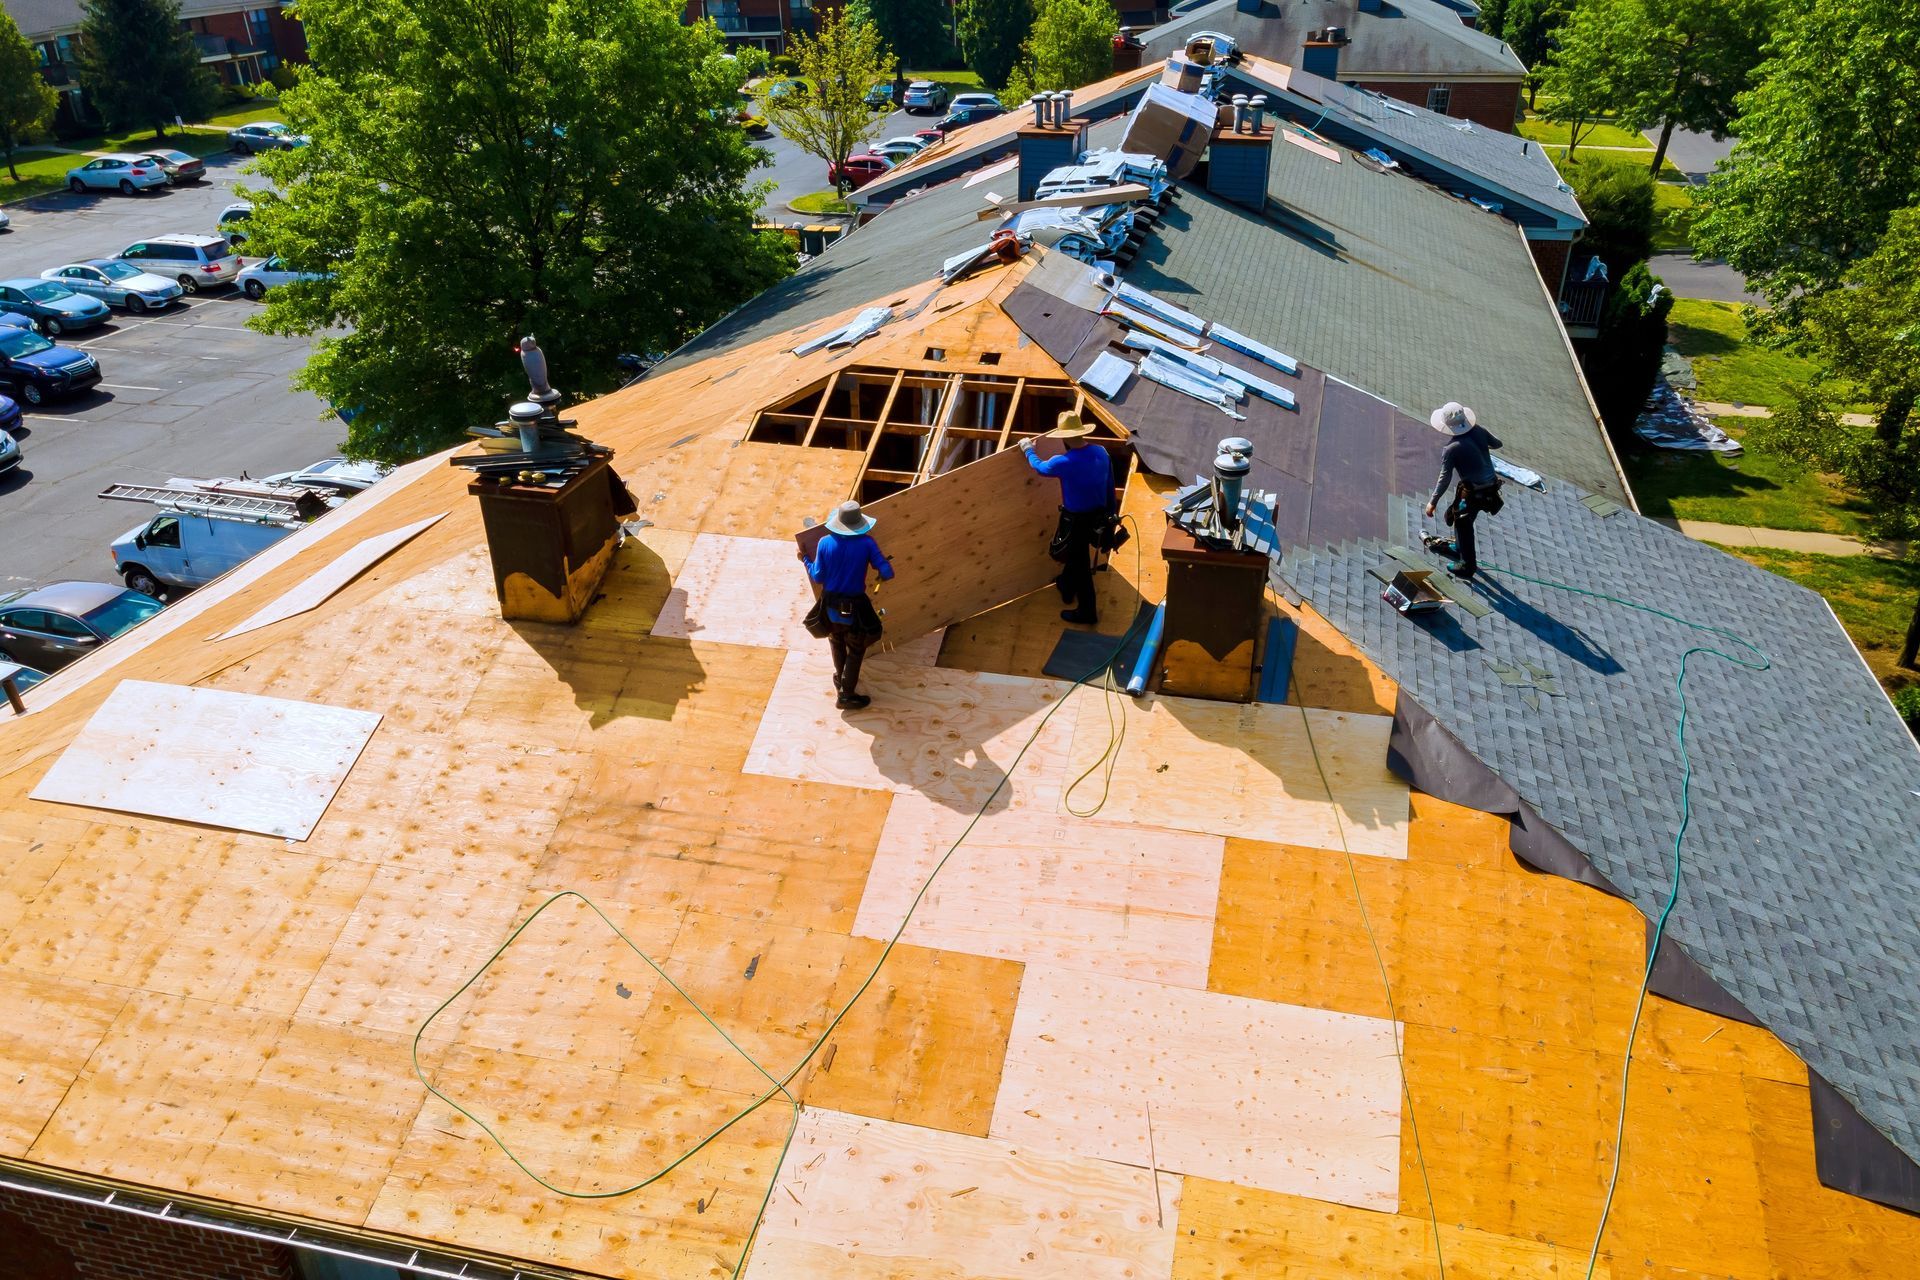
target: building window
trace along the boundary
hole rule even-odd
[[[73,40],[71,36],[63,35],[56,38],[53,61],[57,64],[64,65],[70,63],[73,57]]]
[[[1449,85],[1437,84],[1429,87],[1425,106],[1428,110],[1443,115],[1448,114],[1450,105],[1451,89]]]
[[[273,37],[270,20],[270,11],[265,9],[255,9],[247,12],[246,17],[250,43],[256,48],[270,51],[274,46]]]

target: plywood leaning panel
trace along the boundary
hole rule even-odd
[[[1008,449],[867,505],[866,511],[878,521],[873,535],[894,566],[896,577],[873,594],[886,628],[883,646],[897,646],[1048,585],[1059,569],[1047,551],[1058,518],[1059,486],[1031,471],[1020,449]],[[823,533],[817,526],[795,536],[802,546],[810,547]]]
[[[34,799],[197,822],[212,826],[305,840],[381,720],[380,715],[333,706],[230,692],[129,680],[120,683],[31,793]]]
[[[227,639],[309,611],[317,607],[379,561],[443,518],[443,513],[360,541],[348,548],[322,569],[218,637]]]
[[[1394,1025],[1388,1021],[1029,965],[1024,978],[990,1135],[1027,1147],[1145,1166],[1385,1211],[1396,1209],[1399,1173],[1400,1084],[1394,1050]]]
[[[1193,987],[1206,986],[1224,843],[1219,836],[1125,826],[1019,807],[985,815],[955,848],[970,819],[914,794],[896,796],[886,820],[853,931],[862,937],[889,938],[899,928],[921,887],[939,866],[939,874],[915,909],[904,938],[919,945]]]
[[[781,1167],[746,1273],[747,1280],[887,1280],[908,1275],[946,1280],[990,1280],[1018,1276],[1071,1276],[1078,1280],[1163,1280],[1171,1274],[1181,1181],[1177,1176],[1152,1174],[1096,1161],[1038,1154],[999,1142],[809,1108]]]

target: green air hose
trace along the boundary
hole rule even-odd
[[[1633,1049],[1660,944],[1679,897],[1683,867],[1681,846],[1691,822],[1691,761],[1686,738],[1688,715],[1685,684],[1689,660],[1697,653],[1720,658],[1736,667],[1756,673],[1769,670],[1772,664],[1766,653],[1749,640],[1729,630],[1696,622],[1639,602],[1486,564],[1481,569],[1535,585],[1600,600],[1656,616],[1683,626],[1722,637],[1748,651],[1753,656],[1745,659],[1706,644],[1690,646],[1681,655],[1675,685],[1679,706],[1676,734],[1681,759],[1680,818],[1671,849],[1671,884],[1664,904],[1657,917],[1649,948],[1647,965],[1636,997],[1621,1074],[1621,1092],[1610,1175],[1585,1274],[1587,1280],[1593,1278],[1619,1180]]]

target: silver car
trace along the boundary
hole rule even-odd
[[[235,282],[249,299],[257,301],[263,299],[268,290],[298,281],[320,280],[326,278],[326,273],[296,271],[286,266],[278,256],[253,261],[241,269]]]
[[[282,122],[257,122],[243,125],[229,131],[227,136],[230,149],[244,155],[266,150],[291,149],[307,145],[310,140],[307,136],[296,133]]]
[[[169,185],[169,177],[164,168],[146,154],[120,153],[102,156],[69,171],[67,175],[69,189],[75,193],[83,193],[89,190],[119,190],[122,194],[133,195],[136,191]]]
[[[183,296],[184,291],[180,285],[168,279],[145,272],[124,261],[109,258],[89,260],[43,271],[42,278],[52,280],[77,293],[85,294],[135,313],[167,306]]]

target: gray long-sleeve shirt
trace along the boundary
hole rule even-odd
[[[1477,426],[1452,439],[1443,450],[1443,467],[1430,498],[1430,505],[1438,506],[1455,476],[1476,488],[1494,485],[1498,478],[1492,459],[1492,451],[1503,443],[1482,426]]]

